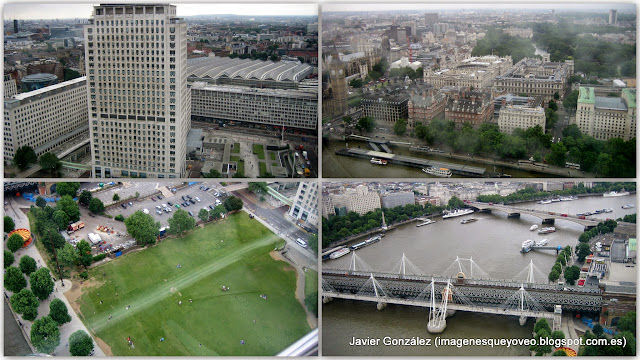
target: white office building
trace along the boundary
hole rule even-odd
[[[318,200],[319,196],[318,189],[318,182],[300,182],[297,192],[292,205],[290,209],[289,214],[292,218],[304,221],[309,224],[317,228],[318,224]]]
[[[87,105],[86,76],[28,92],[15,95],[4,99],[4,159],[6,163],[11,163],[17,149],[23,146],[30,146],[35,152],[39,156],[88,131],[88,114]]]
[[[102,4],[94,7],[93,17],[85,27],[85,60],[88,79],[89,113],[93,175],[98,178],[117,177],[138,177],[177,178],[185,175],[186,150],[186,140],[190,125],[191,96],[187,86],[186,22],[176,17],[176,7],[168,4]]]

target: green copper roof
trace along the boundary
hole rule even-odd
[[[593,87],[580,87],[579,89],[579,93],[578,102],[581,103],[595,103],[595,92]]]
[[[636,106],[636,94],[635,90],[627,89],[623,89],[622,92],[623,93],[623,97],[627,102],[627,106],[630,108],[635,108]]]

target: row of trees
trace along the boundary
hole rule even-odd
[[[571,256],[571,250],[570,246],[566,246],[558,255],[556,261],[551,270],[548,276],[549,281],[554,282],[558,280],[567,261]]]
[[[601,183],[594,183],[592,187],[588,188],[582,182],[569,189],[549,191],[540,191],[533,188],[527,188],[521,189],[511,194],[505,196],[497,195],[479,195],[476,201],[483,202],[488,202],[509,204],[527,201],[534,201],[561,196],[585,194],[591,193],[596,194],[604,193],[610,191],[619,191],[623,189],[630,191],[635,191],[635,183],[616,182],[616,183],[603,182]]]
[[[578,239],[580,243],[587,243],[593,238],[598,235],[613,232],[617,225],[617,221],[610,219],[603,222],[601,222],[595,227],[581,234]]]
[[[24,145],[16,150],[13,160],[14,165],[20,170],[24,171],[32,165],[37,163],[41,166],[43,170],[48,171],[52,176],[57,176],[62,164],[55,154],[49,152],[42,155],[38,158],[34,150],[29,145]]]
[[[139,245],[144,246],[154,244],[159,235],[159,228],[162,226],[150,214],[146,214],[141,211],[137,211],[124,220],[127,231],[136,241]],[[197,215],[203,221],[220,218],[225,212],[241,210],[243,205],[242,200],[234,196],[228,196],[224,201],[222,205],[217,206],[213,209],[209,210],[202,208]],[[195,218],[182,209],[177,209],[169,220],[169,234],[181,234],[194,228],[196,224]]]
[[[565,335],[561,330],[551,331],[548,321],[544,318],[539,318],[534,327],[534,333],[533,338],[537,340],[535,345],[530,345],[529,350],[536,353],[536,356],[541,356],[552,352],[553,348],[551,344],[541,345],[541,339],[565,339]],[[558,350],[552,355],[557,356],[568,356],[563,350]]]
[[[379,227],[382,225],[382,209],[378,209],[362,215],[352,211],[343,216],[334,215],[323,221],[322,220],[323,233],[322,246],[327,247],[332,243],[350,236],[366,232]],[[384,209],[384,213],[387,224],[391,224],[404,221],[412,218],[441,213],[444,208],[425,203],[425,206],[410,204],[408,205]]]
[[[582,338],[585,345],[580,347],[578,354],[580,356],[636,356],[636,312],[632,311],[624,315],[618,322],[617,326],[619,333],[615,335],[610,340],[606,335],[601,325],[599,324],[594,325],[592,331],[586,331]],[[594,345],[596,339],[608,339],[600,344]],[[590,343],[587,345],[587,340]]]

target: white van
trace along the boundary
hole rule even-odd
[[[296,243],[304,248],[308,247],[307,246],[306,242],[300,238],[297,238],[296,242],[298,242]]]

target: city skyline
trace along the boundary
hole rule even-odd
[[[455,2],[428,4],[377,4],[374,10],[362,8],[363,3],[351,3],[347,4],[329,3],[322,4],[322,13],[341,12],[364,12],[371,13],[392,11],[393,12],[399,12],[415,10],[430,12],[441,10],[452,11],[457,10],[461,12],[472,10],[545,10],[578,11],[583,12],[608,11],[613,8],[621,12],[636,11],[636,5],[628,3],[614,3],[588,2],[585,4],[576,4],[564,3],[560,4],[548,3],[538,3],[534,4],[521,1],[499,1],[484,3],[481,1],[453,1]]]
[[[248,3],[232,4],[227,3],[213,4],[200,4],[177,2],[172,2],[171,4],[179,5],[177,8],[177,16],[182,17],[205,15],[225,15],[248,16],[317,16],[317,12],[318,8],[316,4],[253,4]],[[34,8],[34,3],[24,4],[10,4],[5,4],[4,11],[4,20],[56,20],[79,18],[87,18],[91,17],[93,6],[92,4],[64,4],[42,3]]]

